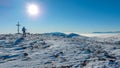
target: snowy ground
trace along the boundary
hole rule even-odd
[[[20,39],[21,35],[15,34],[4,34],[0,35],[0,68],[119,68],[120,66],[120,36],[119,34],[99,36],[90,37],[80,36],[70,38],[59,36],[55,36],[40,34],[28,34],[26,38],[21,38]]]

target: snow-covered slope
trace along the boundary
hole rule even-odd
[[[120,66],[120,53],[119,55],[120,49],[120,45],[119,43],[115,43],[119,41],[120,35],[115,35],[107,37],[102,38],[98,37],[92,37],[78,36],[75,34],[70,34],[70,36],[74,36],[73,35],[76,37],[63,37],[63,33],[62,35],[57,33],[53,34],[55,35],[47,34],[28,34],[26,38],[22,39],[20,39],[21,37],[21,35],[16,34],[0,35],[0,68],[119,68]],[[17,43],[17,44],[14,43],[18,42]]]

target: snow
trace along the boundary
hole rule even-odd
[[[0,37],[0,68],[119,68],[120,66],[120,54],[119,56],[120,48],[120,42],[119,44],[120,39],[120,35],[118,34],[102,36],[88,37],[80,35],[79,36],[69,37],[61,36],[61,34],[56,33],[59,35],[43,34],[27,34],[27,37],[19,41],[18,41],[21,37],[23,35],[19,34],[1,34]],[[16,42],[17,40],[17,44],[15,44]]]

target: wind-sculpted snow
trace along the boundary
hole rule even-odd
[[[73,37],[55,36],[57,35],[53,36],[44,34],[27,34],[27,37],[21,40],[20,42],[19,40],[21,37],[21,35],[15,34],[9,34],[3,35],[5,34],[1,35],[0,36],[0,68],[119,68],[120,66],[120,53],[119,55],[120,50],[120,46],[119,41],[120,35],[115,35],[108,37],[103,38],[93,37],[85,37],[80,35],[80,36]],[[16,43],[18,44],[15,44]]]

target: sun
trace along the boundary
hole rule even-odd
[[[37,5],[35,4],[30,4],[27,6],[27,10],[30,15],[37,15],[39,13],[39,9]]]

